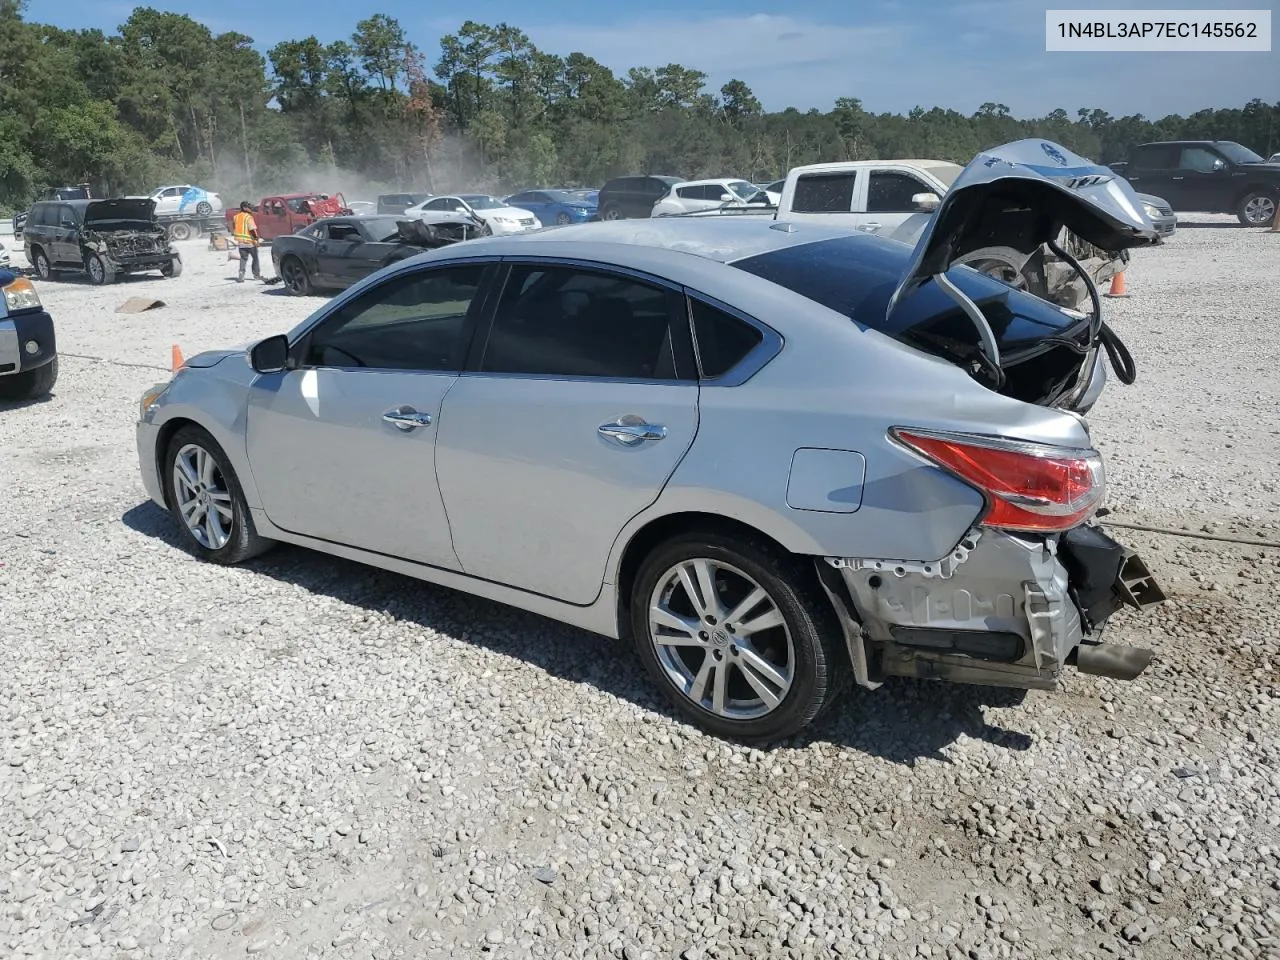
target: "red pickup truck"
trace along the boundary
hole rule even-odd
[[[259,239],[269,241],[281,236],[289,235],[319,219],[351,214],[342,194],[298,193],[264,197],[253,209]],[[234,216],[240,211],[236,208],[226,210],[226,219],[229,232],[234,233]]]

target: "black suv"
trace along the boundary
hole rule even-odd
[[[1131,183],[1136,190],[1164,198],[1177,212],[1234,213],[1243,225],[1264,226],[1272,223],[1280,197],[1280,163],[1272,163],[1235,141],[1174,141],[1146,143],[1133,148],[1128,161],[1111,165],[1112,169]]]
[[[75,187],[69,186],[54,187],[48,190],[42,200],[55,200],[88,199],[92,197],[89,184],[83,183]],[[29,212],[15,214],[13,221],[13,226],[15,242],[21,242],[22,235]]]
[[[613,178],[605,183],[599,192],[597,204],[599,219],[606,220],[650,217],[653,206],[660,198],[667,194],[674,184],[682,182],[684,178],[668,176],[648,175]]]
[[[430,193],[402,193],[400,194],[389,194],[379,196],[377,200],[377,214],[403,214],[407,208],[422,202],[431,197]]]
[[[26,257],[41,279],[50,280],[60,272],[85,272],[94,285],[111,283],[121,274],[158,270],[166,278],[181,274],[182,264],[180,255],[170,242],[166,229],[157,222],[154,214],[155,202],[148,198],[115,198],[92,200],[38,201],[30,210],[23,236]]]

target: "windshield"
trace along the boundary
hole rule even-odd
[[[378,217],[366,219],[362,221],[364,229],[372,242],[389,242],[399,238],[398,218],[392,217]]]
[[[1266,162],[1262,157],[1251,150],[1238,143],[1227,141],[1220,141],[1216,145],[1220,152],[1233,163],[1241,164]]]
[[[760,192],[756,186],[750,183],[743,181],[730,181],[728,185],[733,192],[743,199],[749,198]]]
[[[461,199],[474,209],[497,209],[507,206],[504,202],[494,197],[481,195],[462,195]]]
[[[936,283],[929,282],[916,289],[887,317],[888,301],[908,266],[912,251],[907,245],[877,237],[850,236],[791,246],[735,261],[731,265],[779,285],[849,317],[856,322],[932,353],[953,354],[957,344],[968,346],[976,342],[972,322]],[[981,308],[1002,348],[1024,346],[1065,331],[1083,321],[1042,300],[1019,293],[1005,283],[959,265],[948,271],[948,277]]]
[[[950,187],[954,181],[964,169],[961,165],[946,164],[946,165],[936,165],[923,166],[924,170],[943,183],[945,186]]]
[[[574,204],[578,204],[582,202],[582,197],[566,191],[552,190],[544,191],[553,202]]]

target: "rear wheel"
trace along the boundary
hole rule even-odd
[[[47,281],[54,277],[54,271],[48,257],[42,249],[37,247],[33,249],[33,264],[40,279]]]
[[[197,214],[202,217],[209,217],[212,213],[212,207],[210,203],[206,201],[200,201],[196,207]]]
[[[995,279],[1000,280],[1018,289],[1027,289],[1027,282],[1023,272],[1023,266],[1029,257],[1012,248],[996,246],[976,250],[957,258],[956,262],[970,267]]]
[[[51,362],[35,369],[8,376],[0,376],[0,401],[10,402],[27,400],[47,395],[51,392],[58,376],[58,361],[56,356]]]
[[[293,294],[299,296],[310,295],[313,291],[313,285],[305,266],[299,258],[294,256],[287,256],[280,263],[280,275],[287,289]]]
[[[167,446],[163,470],[166,498],[171,511],[181,524],[185,539],[201,559],[228,565],[238,563],[271,549],[275,542],[257,535],[243,491],[224,451],[207,431],[193,424],[178,429]]]
[[[838,692],[845,669],[834,640],[841,632],[810,571],[801,560],[761,541],[715,534],[689,534],[671,540],[654,550],[643,563],[631,590],[631,626],[639,654],[652,678],[683,715],[713,734],[761,744],[795,734],[815,719]]]
[[[613,203],[605,206],[601,214],[603,220],[611,221],[623,218],[621,209]]]
[[[1240,201],[1237,208],[1237,215],[1240,222],[1248,226],[1269,226],[1275,217],[1277,201],[1275,196],[1261,191],[1254,191],[1243,197]]]
[[[169,235],[172,240],[177,241],[184,241],[190,239],[193,234],[193,229],[190,223],[183,221],[179,221],[170,225],[169,230]]]

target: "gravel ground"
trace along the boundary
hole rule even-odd
[[[228,280],[235,267],[193,241],[183,276],[97,289],[69,282],[42,285],[64,353],[56,397],[0,415],[4,504],[0,519],[0,879],[0,957],[109,958],[761,957],[1152,958],[1280,957],[1280,748],[1276,738],[1280,623],[1271,599],[1280,568],[1278,549],[1127,531],[1173,597],[1154,617],[1119,616],[1114,639],[1152,646],[1159,658],[1139,681],[1125,684],[1073,674],[1055,695],[899,682],[861,693],[794,744],[763,752],[716,741],[677,721],[652,693],[637,663],[602,639],[469,597],[288,547],[234,570],[200,564],[179,548],[173,523],[143,498],[132,442],[137,397],[165,368],[173,341],[187,354],[287,329],[319,303]],[[1274,277],[1280,238],[1200,218],[1162,248],[1137,254],[1127,276],[1132,297],[1106,304],[1139,363],[1138,383],[1112,386],[1092,420],[1110,461],[1112,519],[1277,539],[1280,386],[1273,329],[1280,303]],[[138,316],[110,312],[130,294],[162,297],[167,306]]]

